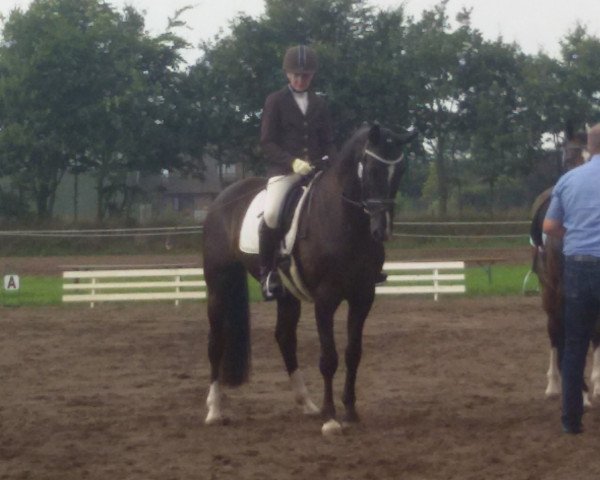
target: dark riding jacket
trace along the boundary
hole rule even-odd
[[[282,89],[271,94],[267,97],[262,115],[260,144],[267,163],[267,173],[269,177],[277,175],[286,175],[292,173],[292,162],[296,157],[314,163],[327,154],[332,160],[336,153],[333,137],[332,123],[326,101],[312,91],[308,91],[308,108],[305,116],[301,111],[294,98],[288,85]]]

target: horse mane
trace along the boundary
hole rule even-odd
[[[338,159],[340,163],[344,163],[356,157],[356,149],[359,144],[362,148],[362,143],[364,143],[365,138],[368,134],[370,127],[371,126],[365,123],[354,132],[350,138],[346,141],[344,143],[341,150],[338,155]]]

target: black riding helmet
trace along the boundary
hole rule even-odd
[[[283,62],[283,70],[287,73],[299,74],[312,73],[316,72],[318,65],[317,56],[314,50],[307,46],[303,45],[300,45],[291,47],[286,51]]]

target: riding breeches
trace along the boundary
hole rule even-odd
[[[273,229],[278,227],[285,198],[294,185],[304,176],[295,172],[294,174],[276,176],[269,178],[267,185],[264,212],[264,220],[267,226]]]

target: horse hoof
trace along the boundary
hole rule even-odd
[[[343,431],[342,427],[340,423],[334,419],[331,419],[322,425],[321,431],[324,436],[335,436],[342,435]]]

